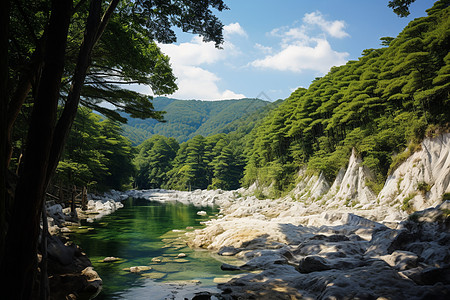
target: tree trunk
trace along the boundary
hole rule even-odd
[[[7,108],[7,128],[6,135],[7,141],[8,167],[10,162],[13,150],[11,142],[11,138],[14,125],[17,118],[20,112],[21,108],[27,97],[32,87],[32,81],[36,82],[39,71],[42,68],[43,64],[42,52],[38,46],[31,58],[31,62],[25,69],[21,71],[16,89],[12,96]]]
[[[1,267],[2,273],[7,275],[2,282],[2,292],[6,299],[32,299],[37,268],[37,246],[38,242],[40,218],[46,186],[46,178],[50,152],[56,118],[60,84],[64,66],[64,59],[72,6],[72,0],[53,0],[46,41],[46,52],[44,58],[44,65],[38,88],[27,139],[23,165],[20,169],[18,183],[16,188],[11,221],[10,222],[6,239],[8,247],[5,252],[5,259]]]
[[[57,123],[51,151],[50,160],[47,175],[47,183],[55,171],[62,154],[64,146],[77,112],[82,88],[83,87],[87,71],[90,64],[91,53],[93,48],[99,39],[119,1],[115,0],[112,1],[101,19],[101,6],[102,0],[91,0],[90,8],[85,31],[84,38],[78,57],[72,83],[63,112]]]
[[[75,185],[72,187],[71,202],[71,212],[70,214],[71,216],[74,220],[78,218],[76,208],[76,197],[77,189]]]
[[[82,195],[81,208],[83,211],[87,210],[87,206],[88,202],[87,197],[87,190],[86,186],[83,186]]]
[[[41,247],[41,253],[42,257],[40,265],[40,289],[39,287],[40,293],[40,300],[48,300],[50,293],[49,287],[48,272],[48,262],[47,243],[48,239],[47,238],[49,234],[48,229],[48,224],[46,208],[45,201],[43,201],[43,205],[41,214],[42,220],[41,243],[40,241]]]
[[[0,1],[0,266],[4,258],[5,243],[6,231],[7,233],[6,212],[8,199],[7,184],[7,177],[8,173],[7,162],[8,161],[7,138],[6,134],[7,130],[7,125],[6,121],[7,117],[8,91],[8,40],[9,18],[9,0]]]

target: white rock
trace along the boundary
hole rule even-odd
[[[450,132],[437,137],[433,138],[426,138],[421,144],[421,150],[412,155],[389,176],[383,188],[378,196],[380,203],[391,206],[395,203],[403,203],[406,199],[410,198],[410,204],[414,210],[421,210],[429,207],[438,205],[442,200],[442,194],[450,192]],[[418,190],[418,183],[425,183],[430,187],[430,191],[424,194]]]

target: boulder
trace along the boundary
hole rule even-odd
[[[238,249],[232,246],[225,246],[221,248],[220,249],[218,252],[219,255],[226,256],[233,256],[242,251],[242,249]]]
[[[47,250],[48,256],[54,259],[63,265],[68,265],[72,263],[76,250],[75,246],[73,244],[68,246],[67,246],[63,243],[59,237],[55,236],[49,236],[47,242]]]
[[[233,265],[224,263],[221,266],[221,270],[228,271],[237,271],[242,269],[238,266]]]
[[[395,250],[392,254],[381,256],[380,258],[386,262],[391,266],[400,271],[402,271],[417,267],[418,261],[419,260],[418,256],[414,253],[407,251]]]
[[[119,259],[121,258],[113,257],[106,257],[101,261],[106,262],[113,262],[121,260]]]
[[[311,255],[301,259],[298,265],[298,269],[300,273],[308,273],[322,271],[331,269],[331,268],[328,262],[325,258],[318,256]]]

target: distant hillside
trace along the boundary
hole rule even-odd
[[[156,110],[161,111],[166,111],[165,117],[166,123],[158,122],[152,119],[143,120],[139,119],[128,118],[128,123],[123,125],[124,132],[123,135],[127,137],[132,141],[134,145],[138,145],[153,135],[157,134],[169,137],[173,137],[179,142],[185,141],[197,135],[201,135],[206,136],[222,132],[225,127],[232,122],[261,108],[267,106],[270,102],[258,99],[250,99],[211,101],[189,100],[179,100],[163,97],[155,97],[153,103]]]

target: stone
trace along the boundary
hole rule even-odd
[[[271,266],[275,264],[280,265],[288,263],[288,260],[282,255],[275,250],[264,250],[260,251],[256,251],[248,253],[248,257],[253,257],[239,268],[243,270],[262,270],[266,269],[271,268]]]
[[[121,258],[113,257],[106,257],[101,261],[106,262],[113,262],[121,260],[119,259]]]
[[[298,265],[298,269],[300,273],[309,273],[314,272],[323,271],[331,269],[327,261],[327,260],[322,257],[318,256],[308,256],[302,259],[301,259]]]
[[[182,258],[188,256],[184,253],[179,253],[177,256],[177,258]]]
[[[158,272],[150,272],[148,273],[143,273],[140,275],[146,278],[155,279],[161,279],[167,276],[167,274],[166,273]]]
[[[226,256],[233,256],[243,250],[239,249],[238,249],[232,246],[225,246],[221,248],[220,249],[218,252],[219,255]]]
[[[147,271],[153,269],[149,266],[134,266],[127,269],[132,273],[139,273],[143,271]],[[126,268],[125,270],[127,270]]]
[[[97,272],[92,268],[94,267],[88,266],[90,267],[86,267],[81,273],[82,275],[86,277],[88,281],[101,280]]]
[[[223,263],[220,268],[222,269],[220,270],[229,271],[237,271],[242,269],[238,266],[233,265],[229,264]]]
[[[61,229],[60,227],[60,232],[63,233],[72,233],[73,231],[67,227],[62,227]]]
[[[442,194],[449,192],[450,174],[448,171],[450,168],[450,142],[450,133],[446,133],[435,137],[424,139],[421,144],[421,150],[414,153],[403,163],[388,177],[384,186],[378,195],[377,200],[383,205],[392,205],[396,202],[401,203],[406,198],[413,196],[409,201],[409,205],[415,210],[422,210],[432,206],[436,206],[442,202]],[[417,187],[420,182],[424,182],[430,186],[430,191],[424,195],[418,192]]]
[[[209,292],[198,292],[200,293],[195,293],[195,296],[191,299],[194,300],[210,300],[213,295]]]
[[[76,250],[73,245],[66,246],[57,236],[50,236],[47,241],[48,243],[47,248],[48,256],[53,258],[60,262],[63,265],[68,265],[72,263]]]
[[[217,277],[213,279],[213,282],[216,283],[220,284],[221,283],[225,283],[229,282],[232,278],[221,277]]]
[[[420,281],[424,284],[429,285],[433,285],[437,283],[450,284],[450,265],[448,265],[442,268],[431,267],[426,269],[421,272],[420,277]]]
[[[153,262],[158,263],[162,262],[161,258],[157,257],[155,257],[150,260]]]
[[[413,268],[417,267],[418,261],[418,256],[414,253],[407,251],[395,250],[392,254],[379,257],[382,259],[386,262],[391,266],[400,271],[402,271]]]

